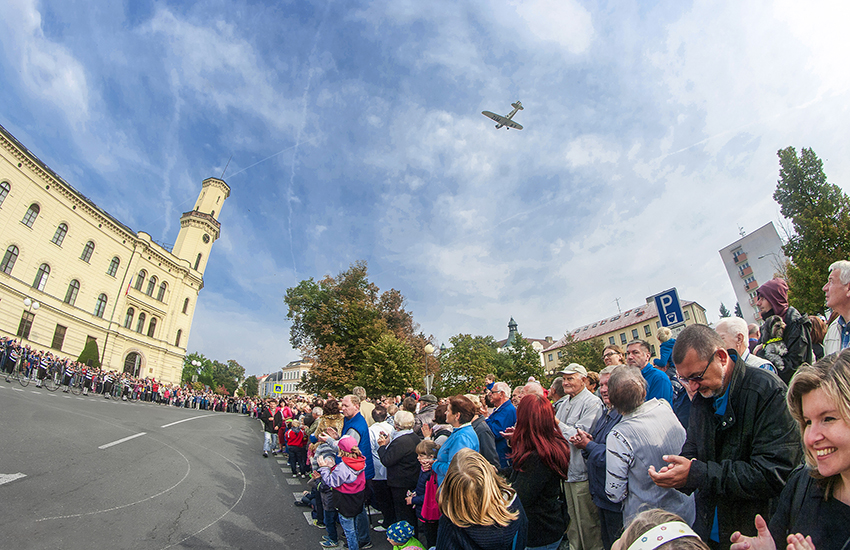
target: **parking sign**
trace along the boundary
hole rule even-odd
[[[658,294],[653,297],[655,302],[658,313],[662,326],[667,327],[684,323],[684,317],[676,288],[675,287]]]

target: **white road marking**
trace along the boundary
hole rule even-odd
[[[17,473],[15,474],[0,474],[0,485],[2,485],[16,480],[22,478],[26,477],[26,475],[22,473]]]
[[[205,415],[189,418],[174,422],[161,426],[161,428],[165,428],[168,427],[185,422],[197,419],[211,416],[215,416],[211,414],[207,414],[209,415]]]
[[[34,390],[31,390],[30,389],[31,393],[38,394],[42,393]]]
[[[14,391],[22,392],[24,391],[23,389],[15,388],[10,388]]]
[[[286,482],[290,485],[301,485],[301,480],[297,478],[286,478]]]
[[[313,525],[312,521],[313,521],[311,514],[311,512],[303,512],[304,516],[308,523],[308,524]]]
[[[141,436],[146,435],[146,431],[141,433],[135,434],[131,436],[126,437],[98,447],[100,449],[105,449],[110,447],[136,438]]]

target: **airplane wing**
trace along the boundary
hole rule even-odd
[[[515,129],[520,130],[524,128],[519,124],[506,117],[493,113],[489,111],[483,111],[482,114],[502,125]]]

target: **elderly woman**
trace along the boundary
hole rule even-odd
[[[792,415],[798,423],[804,444],[806,467],[796,470],[788,480],[779,499],[779,506],[768,527],[761,516],[756,516],[757,537],[742,536],[740,532],[733,533],[731,550],[772,550],[793,545],[813,546],[819,550],[838,550],[850,547],[847,524],[850,519],[850,348],[838,354],[828,356],[812,366],[802,365],[793,378],[787,394],[787,401]]]
[[[403,519],[412,525],[416,525],[416,517],[413,509],[404,502],[408,491],[415,491],[418,482],[420,470],[420,466],[416,449],[421,439],[413,430],[415,421],[412,413],[405,411],[398,411],[394,418],[395,432],[390,440],[389,436],[383,434],[377,438],[380,461],[386,468],[386,479],[392,498],[392,517],[384,519],[385,527]]]
[[[647,383],[638,367],[622,366],[613,370],[608,381],[609,402],[623,415],[621,421],[612,428],[606,439],[606,495],[613,502],[623,502],[623,517],[625,526],[646,506],[660,508],[679,515],[691,526],[695,518],[695,508],[693,496],[688,496],[676,490],[657,486],[647,474],[649,467],[654,466],[656,470],[666,465],[663,456],[679,454],[685,441],[686,433],[666,400],[651,399],[645,402]]]
[[[453,432],[439,449],[437,458],[431,469],[438,475],[437,481],[440,485],[449,468],[453,457],[460,449],[469,448],[477,452],[480,448],[478,437],[471,423],[476,414],[476,408],[472,401],[463,395],[458,395],[450,397],[446,414],[447,422],[453,426]],[[425,425],[422,430],[426,437],[431,437],[430,429]]]

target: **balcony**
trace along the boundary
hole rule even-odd
[[[753,290],[757,289],[759,285],[758,285],[757,281],[752,281],[752,282],[746,285],[745,288],[747,292],[753,291]]]
[[[752,268],[749,266],[742,270],[739,270],[741,278],[744,278],[752,274],[753,272]]]
[[[747,260],[747,254],[743,252],[733,257],[734,262],[737,264],[741,263]]]

